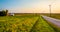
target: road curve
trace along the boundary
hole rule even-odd
[[[51,23],[52,23],[58,27],[60,28],[60,20],[58,19],[53,18],[45,16],[42,16],[43,18]]]

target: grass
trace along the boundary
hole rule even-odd
[[[2,16],[4,17],[0,17],[0,32],[55,32],[55,30],[50,26],[49,25],[41,16]]]
[[[41,16],[40,16],[39,20],[36,22],[31,31],[32,32],[57,32],[50,26],[49,25]]]
[[[29,32],[31,28],[34,24],[38,18],[39,17],[25,17],[15,16],[5,17],[7,16],[3,17],[0,17],[0,32]]]

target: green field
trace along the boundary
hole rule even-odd
[[[0,19],[0,32],[56,32],[44,19],[40,16],[1,16]]]
[[[51,17],[49,13],[46,13],[42,15],[48,16],[53,18],[60,19],[60,13],[53,13],[52,12]]]

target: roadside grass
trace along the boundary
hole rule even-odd
[[[49,25],[46,21],[45,22],[41,16],[40,17],[38,21],[37,21],[33,27],[30,32],[57,32],[50,26]]]
[[[53,18],[58,19],[60,20],[60,13],[55,14],[57,13],[54,14],[53,12],[51,15],[51,17],[49,13],[46,14],[44,14],[42,15],[48,16]],[[60,32],[60,27],[58,27],[52,23],[51,23],[47,21],[49,25],[53,27],[57,32]]]
[[[53,29],[57,32],[60,32],[60,27],[56,27],[58,26],[54,24],[53,23],[46,20],[42,17]]]

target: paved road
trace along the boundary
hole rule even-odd
[[[60,28],[60,20],[53,18],[45,16],[42,16],[43,18],[51,23],[52,23],[58,27]]]

